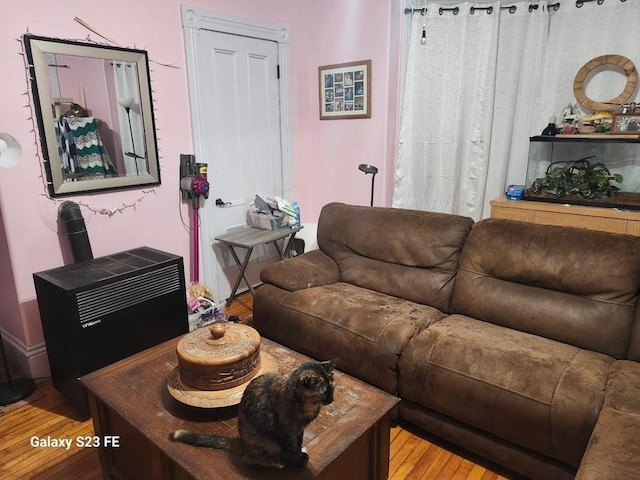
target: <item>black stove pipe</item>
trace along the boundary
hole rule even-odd
[[[75,202],[67,201],[60,205],[59,211],[59,215],[64,225],[69,241],[75,263],[82,261],[93,259],[93,255],[85,224],[79,205]]]

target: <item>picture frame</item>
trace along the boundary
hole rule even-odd
[[[371,118],[371,59],[346,63],[322,66],[318,67],[319,85],[319,108],[321,120]]]
[[[611,134],[616,135],[640,135],[640,113],[630,113],[626,114],[616,114],[614,117],[611,129]]]

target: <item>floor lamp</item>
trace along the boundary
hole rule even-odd
[[[35,383],[33,379],[27,378],[22,378],[14,379],[12,378],[3,342],[2,336],[0,333],[0,350],[6,381],[0,384],[0,406],[10,405],[29,396],[35,389]]]
[[[125,152],[125,156],[126,155],[134,159],[136,171],[136,175],[139,175],[138,159],[145,158],[136,154],[135,143],[132,128],[130,113],[131,108],[135,103],[135,99],[128,97],[126,98],[119,98],[118,102],[125,110],[127,114],[129,128],[132,145],[133,152]]]
[[[6,381],[0,384],[0,406],[12,404],[29,396],[35,389],[35,383],[32,379],[26,378],[13,379],[11,374],[2,336],[0,332],[0,353]],[[19,162],[21,155],[21,148],[19,143],[15,138],[8,134],[4,133],[0,133],[0,167],[7,168],[15,166]]]
[[[358,169],[366,174],[372,174],[371,191],[371,199],[370,206],[373,206],[374,194],[374,186],[375,176],[378,172],[378,168],[372,165],[366,164],[360,164],[358,168],[360,168]]]

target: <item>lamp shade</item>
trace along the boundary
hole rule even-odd
[[[12,136],[6,133],[0,133],[0,167],[7,168],[15,166],[21,159],[22,150],[18,141]]]
[[[377,174],[378,172],[378,168],[372,165],[366,164],[360,164],[358,168],[359,168],[359,170],[367,174]]]
[[[135,104],[135,99],[130,97],[119,97],[118,100],[119,105],[126,109],[126,108],[130,108],[134,106]]]

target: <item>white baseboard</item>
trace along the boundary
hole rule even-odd
[[[13,369],[20,371],[23,376],[35,379],[51,377],[50,369],[47,355],[46,346],[44,342],[34,345],[28,346],[14,336],[2,329],[0,329],[5,349],[9,363]]]

